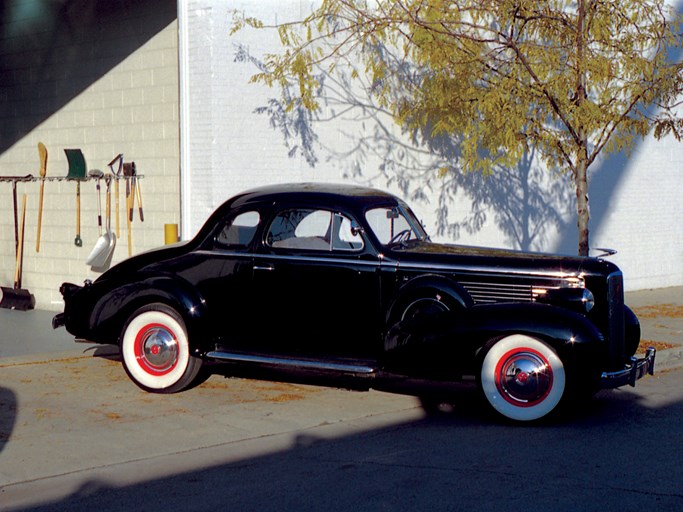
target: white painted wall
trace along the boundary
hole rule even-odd
[[[236,45],[243,45],[254,58],[279,49],[275,31],[245,29],[232,37],[228,36],[234,8],[271,24],[302,18],[311,10],[311,0],[233,0],[227,4],[219,0],[181,0],[181,83],[185,84],[180,98],[186,113],[182,125],[183,151],[183,238],[192,237],[207,216],[221,202],[241,190],[267,183],[305,181],[351,181],[389,189],[408,199],[437,241],[571,253],[577,251],[573,192],[566,176],[550,176],[531,162],[532,179],[522,179],[524,174],[508,171],[486,181],[478,177],[441,179],[428,169],[441,163],[423,147],[411,149],[397,146],[407,141],[389,119],[358,108],[341,114],[342,104],[326,104],[321,117],[329,120],[314,124],[320,138],[316,144],[317,163],[312,167],[300,156],[291,157],[281,132],[269,125],[269,116],[254,112],[280,93],[248,81],[257,70],[252,64],[235,61]],[[617,156],[595,165],[590,192],[593,211],[591,247],[610,247],[620,251],[612,258],[625,272],[627,290],[683,285],[683,205],[682,145],[671,138],[659,142],[649,139],[638,145],[630,157]],[[445,202],[440,204],[439,195],[457,183]],[[523,198],[526,185],[537,199]],[[393,159],[394,168],[385,168],[387,154]]]

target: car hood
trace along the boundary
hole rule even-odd
[[[611,272],[617,270],[616,266],[609,262],[598,258],[518,251],[512,250],[427,242],[413,242],[401,247],[396,247],[390,253],[397,261],[399,266],[416,265],[426,263],[442,266],[472,267],[481,268],[487,267],[492,271],[508,272],[521,271],[558,272],[564,274],[587,274]]]

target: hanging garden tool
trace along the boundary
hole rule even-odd
[[[96,180],[97,201],[98,209],[98,221],[99,235],[102,236],[102,226],[101,203],[101,195],[100,180],[104,177],[104,173],[98,169],[94,169],[88,172],[88,176]]]
[[[2,177],[2,181],[11,181],[12,185],[13,204],[14,220],[14,229],[15,251],[15,257],[18,253],[19,247],[19,221],[18,214],[17,191],[17,182],[24,182],[33,180],[33,175],[29,174],[25,176],[10,176]]]
[[[134,162],[123,164],[123,173],[126,180],[126,213],[129,257],[132,256],[132,225],[135,195],[132,189],[132,178],[135,174],[135,166]]]
[[[134,166],[134,177],[135,189],[138,202],[138,207],[140,219],[141,222],[144,222],[144,218],[142,201],[140,183]]]
[[[81,247],[83,244],[80,233],[81,222],[80,193],[80,182],[86,179],[86,168],[85,159],[81,150],[79,149],[64,149],[69,165],[67,179],[71,179],[76,180],[77,184],[76,193],[76,236],[74,242],[77,247]]]
[[[46,175],[48,154],[46,147],[42,142],[38,142],[38,149],[40,161],[40,176],[41,184],[40,182],[39,205],[38,218],[36,242],[36,252],[39,252],[40,248],[43,203],[45,179]]]
[[[91,265],[93,271],[101,272],[109,268],[116,243],[116,236],[111,229],[111,181],[112,177],[106,175],[105,179],[106,187],[106,202],[105,215],[106,223],[105,228],[105,233],[99,237],[86,263]]]
[[[117,237],[120,237],[120,223],[119,216],[120,218],[119,203],[119,181],[122,170],[123,162],[123,154],[118,154],[108,165],[112,174],[114,178],[114,199],[116,203],[115,206],[115,224],[116,228],[115,232]],[[118,167],[117,171],[114,171],[113,165],[118,161]]]
[[[13,288],[0,287],[0,307],[8,309],[25,310],[33,309],[35,305],[35,298],[28,290],[22,289],[23,253],[26,210],[26,194],[23,194],[21,222],[19,228],[19,233],[15,268],[14,283]]]

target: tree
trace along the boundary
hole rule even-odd
[[[264,70],[252,79],[291,90],[293,84],[299,95],[287,98],[290,109],[299,104],[312,111],[319,107],[315,97],[321,80],[312,70],[321,65],[332,75],[340,61],[351,58],[360,63],[378,104],[389,110],[400,125],[409,130],[428,130],[431,135],[456,134],[460,145],[459,169],[487,174],[494,169],[515,167],[531,150],[536,153],[548,169],[570,171],[576,194],[579,255],[589,254],[588,170],[600,155],[631,149],[637,139],[653,132],[657,138],[670,134],[680,140],[683,123],[676,110],[683,87],[683,67],[676,57],[682,40],[678,30],[681,18],[661,0],[374,0],[325,0],[304,20],[277,26],[284,52],[267,56]],[[258,20],[235,16],[234,31],[246,25],[260,28],[265,26]]]

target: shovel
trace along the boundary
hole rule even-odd
[[[76,235],[74,243],[77,247],[82,247],[82,240],[80,234],[80,219],[81,215],[80,200],[80,181],[86,179],[86,166],[84,157],[80,149],[64,149],[69,165],[67,179],[73,179],[77,181],[76,194]]]
[[[86,261],[86,264],[91,265],[93,271],[104,271],[109,267],[116,243],[116,235],[112,232],[111,227],[111,176],[105,176],[106,190],[106,229],[104,234],[101,234]],[[98,201],[98,210],[99,208],[99,199]]]

